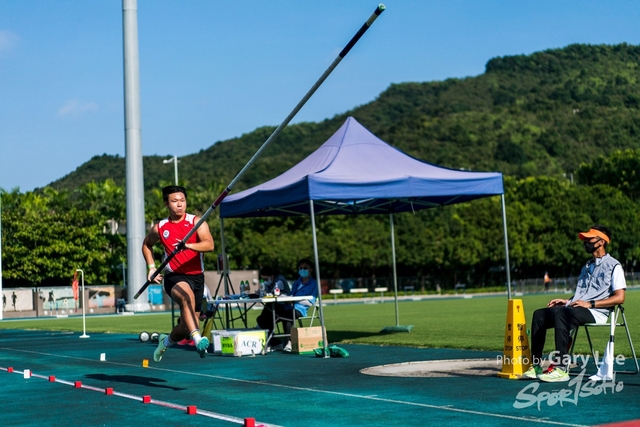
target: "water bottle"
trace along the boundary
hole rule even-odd
[[[264,280],[262,279],[260,280],[259,289],[259,294],[260,298],[264,297],[265,293],[265,289]]]
[[[247,296],[248,294],[248,283],[245,281],[241,281],[240,285],[241,295],[243,296]]]

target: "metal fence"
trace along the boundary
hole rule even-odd
[[[371,277],[367,278],[359,277],[353,277],[349,278],[329,279],[323,279],[323,287],[327,284],[329,289],[342,289],[346,294],[352,289],[359,289],[366,288],[372,292],[377,288],[387,288],[389,292],[393,290],[394,285],[392,277]],[[409,293],[427,291],[440,291],[440,285],[434,285],[431,280],[424,276],[401,276],[397,278],[398,282],[398,292]]]
[[[511,285],[511,292],[519,295],[545,292],[574,294],[578,277],[569,276],[569,277],[552,278],[552,282],[545,288],[543,278],[512,280]],[[356,277],[323,280],[323,287],[330,289],[342,289],[346,294],[352,289],[367,288],[371,293],[376,288],[387,287],[389,292],[393,290],[393,278],[389,277],[370,278]],[[466,285],[461,283],[441,289],[440,285],[431,278],[424,276],[400,276],[398,280],[398,291],[406,293],[421,292],[431,292],[456,291],[468,289]],[[640,286],[640,272],[630,272],[625,274],[627,286]],[[323,288],[324,293],[328,291]]]
[[[569,276],[569,277],[554,278],[546,289],[542,278],[536,279],[512,280],[511,291],[517,294],[526,294],[546,292],[573,294],[575,291],[578,277]],[[640,272],[630,272],[625,274],[625,278],[628,286],[636,286],[640,285]]]

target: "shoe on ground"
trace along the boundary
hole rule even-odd
[[[208,338],[206,337],[202,337],[196,346],[196,349],[199,354],[201,358],[205,358],[210,344]]]
[[[540,366],[536,365],[532,365],[527,371],[523,373],[522,378],[525,379],[529,379],[533,380],[538,379],[540,375],[541,375],[545,372],[543,370]]]
[[[158,345],[153,355],[154,362],[159,363],[162,359],[163,355],[167,348],[164,343],[165,339],[168,336],[165,334],[161,334],[158,338]]]
[[[551,372],[543,374],[538,377],[541,381],[546,382],[565,382],[570,380],[569,374],[565,370],[555,367]]]
[[[286,346],[282,349],[283,352],[290,353],[292,352],[292,346],[290,341],[289,341]]]

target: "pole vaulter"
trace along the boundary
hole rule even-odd
[[[170,253],[154,273],[135,294],[134,299],[137,299],[147,288],[173,258],[179,252],[184,248],[186,241],[196,232],[199,227],[213,212],[230,192],[235,185],[263,152],[288,124],[305,104],[363,35],[370,27],[377,18],[386,8],[384,4],[379,4],[374,12],[347,44],[327,69],[302,99],[262,145],[249,161],[235,177],[202,216],[191,231],[176,246],[172,253]]]

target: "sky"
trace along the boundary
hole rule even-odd
[[[137,0],[138,14],[142,150],[143,155],[186,156],[263,126],[279,126],[377,7],[378,2],[361,0],[271,0]],[[125,155],[124,118],[122,0],[0,0],[0,189],[28,192],[64,177],[97,154]],[[387,0],[384,12],[290,123],[318,122],[370,102],[393,83],[424,82],[481,75],[488,60],[498,56],[525,54],[580,43],[597,44],[640,43],[640,8],[635,1],[520,0]],[[173,178],[173,165],[167,164],[167,181]]]

